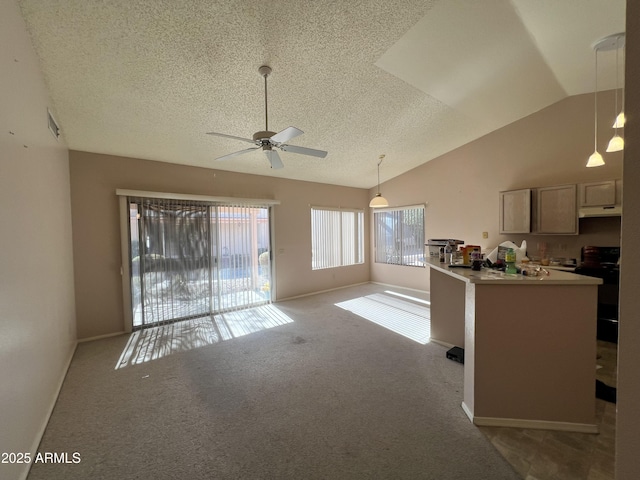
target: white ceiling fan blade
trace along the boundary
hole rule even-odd
[[[295,153],[300,154],[313,156],[321,158],[325,158],[329,152],[309,148],[291,145],[280,145],[280,147],[283,151]]]
[[[255,144],[257,142],[254,140],[236,136],[219,133],[213,132],[208,132],[205,134],[210,135],[222,137],[229,138],[246,142]]]
[[[258,149],[261,147],[256,146],[229,154],[219,157],[215,159],[217,161],[222,160],[226,160],[236,156],[241,155]]]
[[[285,129],[281,131],[270,137],[270,141],[273,143],[280,144],[288,141],[291,139],[304,133],[303,131],[293,126],[290,126]]]
[[[284,166],[278,153],[274,150],[269,149],[265,149],[264,151],[273,169],[280,169],[284,167]]]

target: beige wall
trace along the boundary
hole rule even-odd
[[[3,329],[0,339],[0,432],[0,452],[34,451],[74,345],[75,324],[71,224],[67,151],[49,135],[43,115],[49,103],[39,69],[15,1],[0,6],[0,126],[0,227],[3,237],[0,259],[0,317]],[[237,177],[227,173],[73,152],[72,190],[79,200],[74,203],[74,238],[79,242],[73,254],[86,264],[76,272],[87,284],[75,279],[83,321],[77,328],[85,337],[122,330],[122,311],[119,272],[119,244],[113,236],[118,229],[115,188],[177,191],[215,195],[270,196],[284,200],[276,213],[277,247],[285,250],[278,262],[281,298],[368,279],[368,266],[332,271],[308,272],[307,234],[295,224],[308,222],[307,203],[325,203],[322,195],[326,190],[346,206],[364,206],[376,189],[367,192],[248,176]],[[615,156],[604,168],[589,170],[581,168],[590,152],[591,100],[589,96],[571,98],[446,155],[382,186],[382,192],[396,206],[428,201],[427,237],[451,236],[490,247],[503,239],[497,235],[497,191],[512,188],[620,177],[622,170]],[[625,218],[622,235],[621,338],[619,349],[619,387],[616,478],[624,480],[640,476],[640,417],[637,411],[640,400],[640,358],[639,285],[640,257],[640,161],[640,91],[630,89],[626,93],[626,111],[629,119],[625,132]],[[627,2],[627,85],[640,85],[640,3]],[[374,266],[371,279],[423,289],[428,287],[425,270]],[[0,465],[1,478],[18,478],[26,473],[25,467]],[[489,240],[483,243],[478,233],[489,230]],[[92,193],[93,207],[81,201]],[[101,233],[107,222],[111,232],[105,237]]]
[[[621,480],[640,478],[640,417],[639,413],[640,399],[640,376],[639,372],[640,358],[640,274],[640,206],[640,92],[638,88],[640,84],[640,2],[628,1],[627,6],[626,83],[629,87],[626,93],[625,106],[627,121],[625,128],[624,180],[625,186],[623,199],[625,211],[622,228],[622,248],[620,304],[620,335],[618,355],[618,391],[616,441],[617,448],[616,469],[616,479]]]
[[[584,166],[593,149],[593,95],[582,95],[568,98],[420,166],[381,185],[381,191],[393,206],[426,203],[426,238],[455,238],[491,250],[502,241],[511,240],[518,244],[526,239],[529,252],[535,255],[538,242],[547,242],[554,255],[579,258],[581,246],[590,244],[603,245],[619,245],[620,219],[580,219],[581,236],[499,235],[499,191],[514,189],[622,178],[622,152],[603,154],[607,165],[589,170]],[[415,268],[383,265],[372,263],[371,280],[429,291],[429,270]],[[610,113],[614,100],[614,91],[599,93],[599,103],[602,109],[599,142],[602,153],[612,133],[605,110]],[[489,233],[488,239],[481,238],[484,231]],[[370,197],[375,193],[375,188],[370,190]]]
[[[71,151],[70,160],[77,318],[79,338],[87,338],[124,331],[123,304],[120,270],[121,260],[118,201],[115,192],[117,188],[160,192],[275,199],[281,202],[274,210],[275,254],[277,299],[281,299],[368,281],[369,277],[369,264],[315,271],[311,271],[311,247],[310,205],[367,208],[369,198],[367,190],[288,180],[256,175],[249,175],[135,159]],[[366,244],[365,259],[369,250]]]
[[[35,452],[75,347],[75,323],[69,184],[68,151],[48,132],[46,113],[50,104],[36,57],[15,1],[8,1],[0,5],[0,204],[0,326],[0,452]],[[0,479],[25,478],[28,465],[0,463]]]

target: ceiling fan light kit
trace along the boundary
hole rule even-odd
[[[276,149],[288,152],[321,158],[325,158],[328,152],[309,148],[292,145],[285,143],[305,132],[293,126],[288,127],[281,131],[276,133],[269,130],[268,123],[268,107],[267,84],[267,77],[271,74],[272,70],[269,66],[263,65],[257,70],[264,79],[265,87],[265,130],[254,133],[251,139],[225,134],[214,132],[206,132],[210,135],[233,139],[254,144],[255,146],[216,158],[216,160],[226,160],[236,156],[251,152],[259,149],[263,150],[270,164],[271,168],[278,169],[285,167]]]

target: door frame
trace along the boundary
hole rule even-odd
[[[271,279],[271,300],[275,299],[276,284],[275,277],[275,256],[273,252],[276,251],[274,229],[274,207],[280,204],[280,200],[268,199],[259,199],[183,194],[143,191],[123,189],[116,189],[119,203],[120,240],[121,252],[121,262],[120,273],[122,278],[123,320],[124,333],[129,333],[133,332],[133,314],[132,310],[130,248],[129,205],[128,197],[140,197],[164,199],[201,201],[219,205],[230,204],[245,204],[269,208],[270,251]]]

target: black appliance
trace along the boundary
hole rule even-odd
[[[454,347],[447,351],[446,354],[446,358],[449,359],[456,361],[456,362],[464,364],[464,349],[460,347],[454,346]]]
[[[620,247],[608,247],[584,246],[581,250],[581,263],[575,270],[576,274],[600,278],[604,281],[598,288],[598,306],[597,339],[617,343],[618,338],[618,316],[619,294],[619,269]]]

